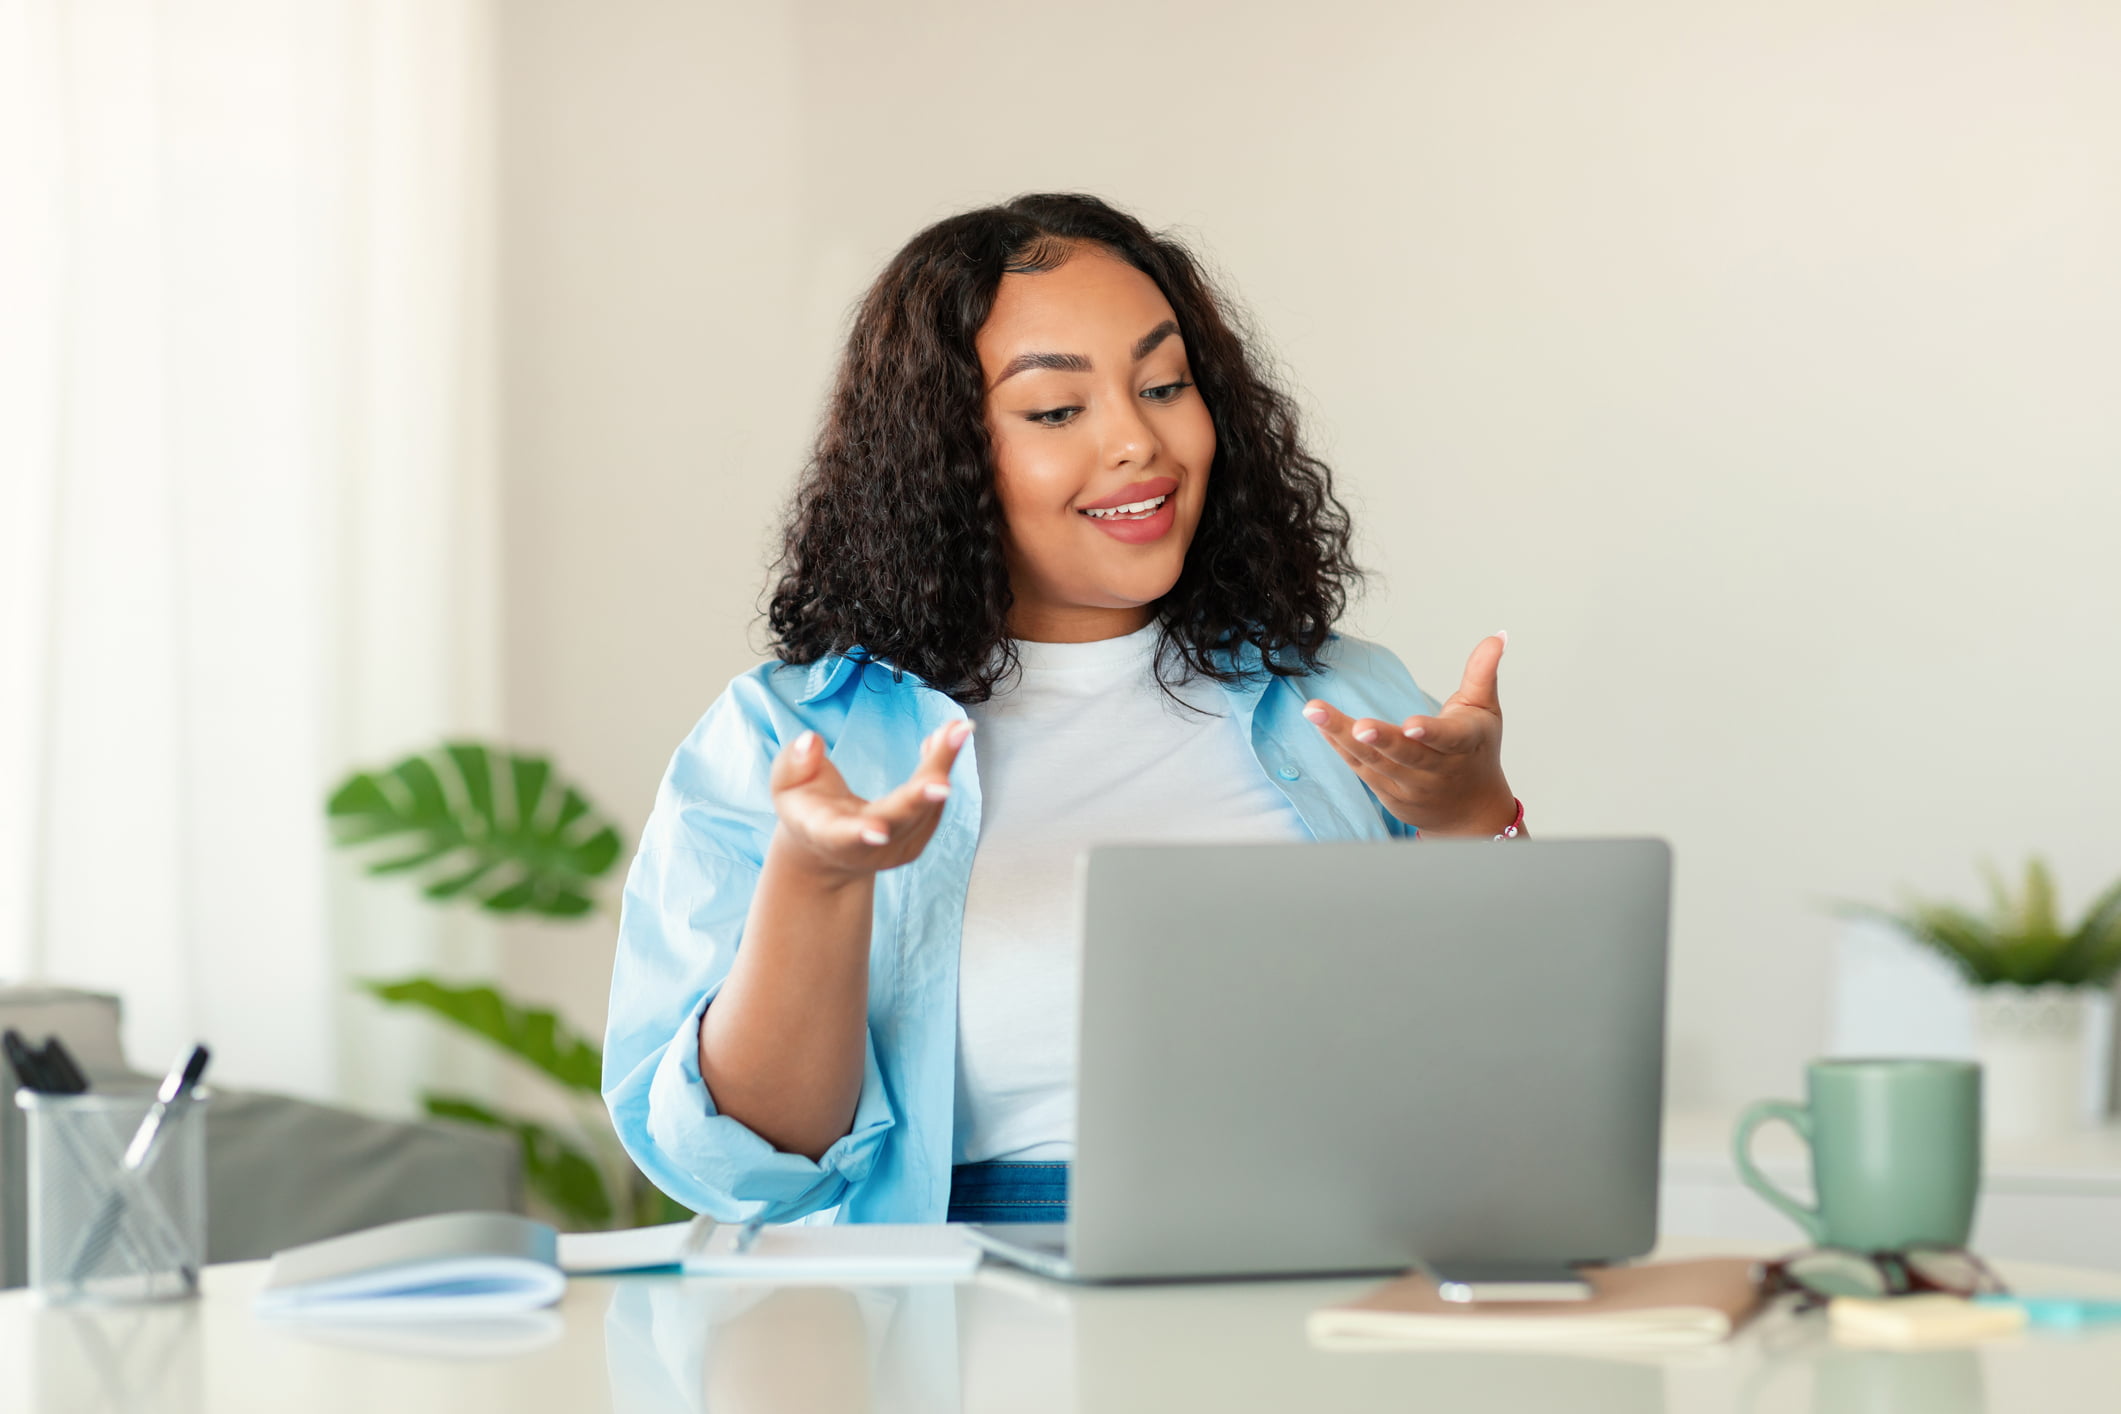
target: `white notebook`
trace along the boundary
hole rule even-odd
[[[980,1264],[981,1250],[957,1227],[944,1224],[837,1224],[771,1226],[759,1230],[746,1247],[742,1227],[727,1224],[715,1229],[697,1249],[685,1255],[683,1270],[689,1276],[715,1276],[778,1282],[886,1283],[960,1280],[970,1276]]]
[[[276,1253],[255,1307],[261,1316],[339,1322],[407,1322],[441,1318],[474,1318],[534,1310],[558,1302],[568,1276],[655,1270],[780,1282],[898,1282],[962,1279],[978,1267],[980,1252],[958,1229],[945,1225],[767,1226],[745,1240],[745,1229],[707,1219],[629,1231],[559,1235],[547,1224],[505,1213],[469,1212],[410,1219]]]
[[[558,1264],[557,1235],[551,1226],[509,1213],[469,1212],[415,1218],[277,1252],[255,1306],[259,1314],[267,1317],[397,1321],[482,1316],[538,1309],[558,1302],[567,1280]]]

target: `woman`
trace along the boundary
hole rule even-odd
[[[1502,771],[1495,677],[1503,635],[1475,647],[1459,691],[1439,709],[1387,650],[1331,633],[1356,572],[1327,467],[1302,449],[1292,403],[1270,384],[1188,253],[1093,197],[1032,196],[944,220],[915,237],[876,280],[858,311],[812,462],[796,492],[770,615],[778,658],[734,681],[674,756],[627,885],[606,1047],[605,1093],[621,1138],[647,1174],[678,1200],[723,1219],[1002,1220],[1063,1217],[1073,1122],[1073,860],[1088,842],[1514,835],[1523,818]]]

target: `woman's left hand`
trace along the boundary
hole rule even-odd
[[[1322,699],[1309,700],[1302,711],[1394,817],[1426,834],[1492,836],[1515,820],[1516,804],[1501,765],[1502,718],[1497,689],[1497,673],[1508,635],[1499,633],[1482,640],[1469,656],[1460,686],[1435,716],[1412,716],[1397,724],[1369,718],[1352,719]]]

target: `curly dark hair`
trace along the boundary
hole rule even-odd
[[[1349,515],[1333,493],[1330,469],[1301,445],[1296,408],[1249,349],[1241,327],[1186,248],[1098,198],[1079,194],[1038,194],[956,215],[922,230],[891,260],[860,302],[812,456],[791,499],[767,615],[778,657],[800,665],[844,651],[910,672],[964,704],[986,701],[1016,666],[1006,620],[1013,600],[1004,559],[1004,528],[984,414],[984,379],[975,344],[1004,274],[1052,270],[1085,244],[1100,247],[1150,276],[1171,305],[1218,442],[1202,515],[1176,585],[1155,605],[1163,628],[1157,657],[1226,683],[1241,675],[1215,654],[1251,642],[1276,675],[1311,671],[1361,572],[1349,555]]]

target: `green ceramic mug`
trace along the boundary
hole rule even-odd
[[[1938,1059],[1831,1059],[1812,1062],[1807,1069],[1808,1104],[1771,1100],[1755,1102],[1740,1115],[1734,1138],[1735,1163],[1744,1182],[1803,1229],[1815,1245],[1869,1251],[1965,1246],[1970,1238],[1981,1179],[1981,1070],[1976,1062]],[[1817,1206],[1804,1205],[1772,1184],[1750,1160],[1750,1140],[1758,1126],[1776,1119],[1788,1123],[1807,1142],[1811,1155]]]

